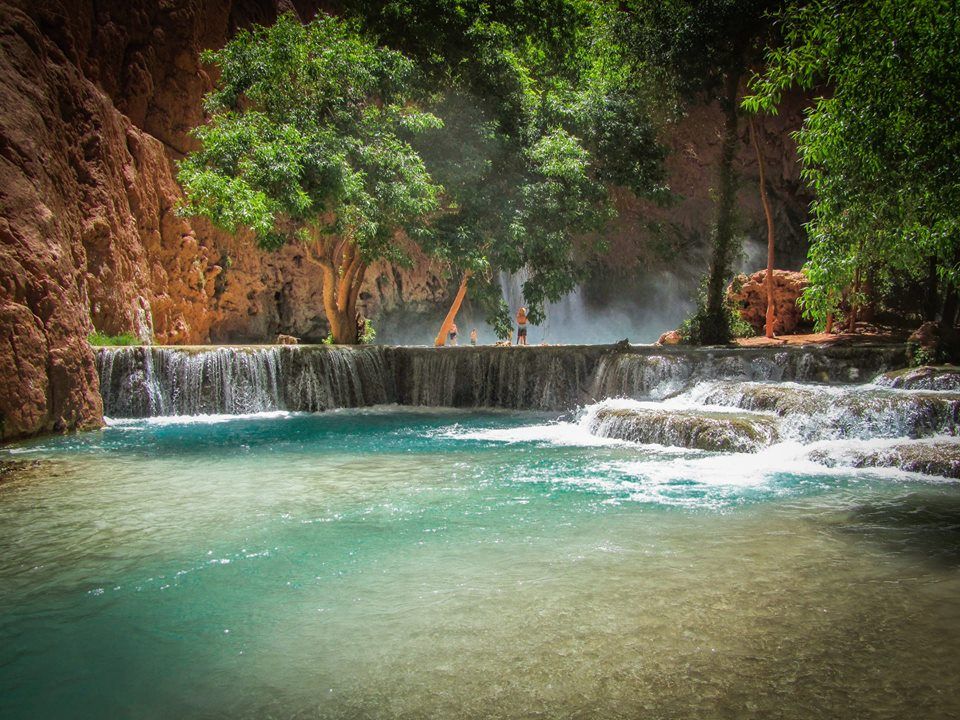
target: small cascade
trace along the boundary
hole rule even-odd
[[[395,394],[390,368],[385,358],[385,349],[377,347],[341,348],[288,348],[283,351],[281,394],[283,409],[314,412],[339,407],[359,407],[393,402]]]
[[[719,406],[771,413],[784,418],[786,430],[795,438],[806,442],[820,439],[861,438],[922,437],[937,434],[956,434],[960,427],[960,394],[906,392],[879,388],[872,386],[849,387],[788,384],[715,382],[700,384],[682,397],[683,401],[703,406]]]
[[[883,374],[877,377],[873,382],[878,386],[898,389],[960,392],[960,369],[955,366],[926,366],[915,368],[895,371]]]
[[[755,452],[779,440],[777,419],[758,414],[723,412],[670,410],[657,403],[642,403],[621,400],[604,402],[589,408],[581,422],[594,436],[642,443],[714,451],[739,452]]]
[[[407,348],[395,350],[399,403],[411,405],[461,407],[493,407],[548,410],[570,409],[582,403],[587,397],[593,374],[603,348],[572,346],[536,348],[453,348],[443,349]]]
[[[642,400],[667,398],[699,382],[722,379],[745,381],[790,381],[836,383],[851,383],[862,382],[887,368],[901,366],[904,352],[896,348],[874,349],[831,348],[814,350],[799,348],[775,350],[765,348],[747,349],[644,349],[605,355],[600,362],[594,381],[592,396],[598,400],[608,397],[624,397]]]
[[[349,407],[389,402],[392,396],[390,379],[381,349],[305,348],[273,347],[230,348],[226,347],[199,350],[156,347],[103,348],[97,353],[97,360],[105,415],[109,417],[144,417],[166,415],[241,414],[278,410],[321,410],[334,407]]]
[[[155,347],[101,348],[97,356],[105,414],[111,417],[142,417],[159,415],[242,414],[276,410],[309,411],[390,403],[427,406],[570,410],[603,398],[622,397],[640,400],[665,400],[713,383],[713,404],[790,415],[774,403],[733,398],[722,382],[766,384],[792,380],[819,380],[837,383],[863,382],[896,363],[904,351],[893,348],[848,352],[841,349],[709,349],[603,346],[460,347],[448,348],[367,346],[357,347],[305,346],[269,346],[190,348]],[[929,413],[952,412],[941,393],[933,393]],[[863,385],[878,397],[900,391]],[[949,425],[937,416],[929,420],[934,428]]]

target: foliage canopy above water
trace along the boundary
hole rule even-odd
[[[408,263],[411,242],[455,268],[471,269],[482,280],[478,289],[503,328],[506,310],[493,288],[494,271],[531,269],[524,291],[534,323],[541,318],[544,301],[557,300],[575,287],[584,269],[576,238],[599,228],[612,214],[607,187],[614,182],[653,196],[662,191],[662,155],[649,116],[611,60],[612,45],[601,41],[611,8],[573,0],[552,3],[554,14],[538,3],[499,9],[501,4],[422,2],[347,4],[347,21],[320,14],[306,26],[287,14],[271,27],[241,31],[225,48],[203,56],[220,67],[221,80],[205,102],[212,121],[195,131],[202,147],[182,161],[179,176],[187,193],[186,212],[204,215],[228,230],[251,229],[262,248],[275,248],[289,241],[303,244],[307,255],[324,271],[324,304],[335,341],[356,342],[356,299],[368,264],[378,259]],[[377,46],[374,35],[398,50]]]
[[[812,221],[808,228],[812,245],[806,271],[812,283],[802,299],[806,310],[822,326],[830,315],[869,301],[865,288],[873,288],[874,297],[890,289],[902,290],[910,277],[928,292],[927,320],[939,314],[951,325],[956,311],[956,290],[960,284],[960,12],[951,0],[881,0],[865,3],[817,0],[789,5],[778,18],[785,29],[784,44],[768,51],[766,71],[753,79],[753,94],[744,101],[748,108],[774,111],[783,92],[796,85],[806,89],[827,88],[815,101],[797,138],[804,176],[816,192]],[[942,304],[938,304],[937,281],[943,282]]]

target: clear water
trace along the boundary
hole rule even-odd
[[[128,422],[103,431],[18,445],[2,455],[41,462],[0,482],[0,718],[581,718],[947,718],[960,716],[960,487],[890,472],[830,471],[782,455],[718,456],[612,443],[585,436],[578,426],[534,415],[379,409],[321,414]]]

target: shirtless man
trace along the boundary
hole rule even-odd
[[[518,327],[517,336],[517,345],[527,345],[527,309],[524,307],[520,307],[517,313],[516,319]]]

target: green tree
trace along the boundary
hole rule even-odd
[[[713,249],[700,306],[686,326],[693,340],[704,344],[727,343],[733,334],[731,313],[725,302],[725,289],[738,253],[735,210],[737,179],[733,164],[740,134],[740,104],[741,82],[761,54],[771,27],[767,14],[778,4],[772,0],[624,0],[618,29],[632,72],[649,78],[668,97],[675,97],[681,104],[693,100],[716,100],[722,109],[721,147],[715,192],[716,217],[712,234]]]
[[[744,100],[747,108],[774,111],[783,91],[794,86],[810,89],[822,84],[831,90],[816,100],[797,136],[804,176],[817,193],[809,230],[812,244],[806,270],[811,282],[802,300],[806,312],[822,328],[833,315],[846,311],[846,321],[853,327],[868,284],[876,290],[888,285],[902,286],[905,275],[928,285],[928,315],[938,314],[945,326],[955,323],[960,272],[960,124],[957,117],[960,98],[960,12],[951,0],[878,0],[866,4],[838,0],[816,0],[788,8],[781,14],[785,43],[769,52],[767,70],[752,81],[753,95]],[[942,290],[940,302],[936,302],[938,280]]]
[[[613,213],[609,187],[623,185],[644,196],[663,194],[663,155],[646,103],[624,72],[611,23],[616,11],[612,3],[577,0],[519,0],[510,4],[480,0],[347,0],[344,7],[388,45],[413,57],[423,70],[423,94],[432,111],[444,121],[443,131],[416,145],[432,174],[445,187],[445,210],[432,221],[431,249],[451,264],[474,272],[471,293],[490,310],[489,320],[505,336],[511,324],[494,279],[497,270],[515,272],[525,267],[529,274],[523,289],[532,323],[541,321],[544,302],[561,298],[581,280],[591,252],[600,248],[598,231]]]
[[[397,52],[377,47],[349,24],[322,14],[305,26],[288,14],[280,17],[274,26],[241,31],[222,50],[204,52],[203,61],[217,64],[221,75],[216,88],[204,100],[211,120],[194,132],[202,147],[181,161],[178,176],[186,195],[183,212],[204,216],[231,232],[244,227],[252,231],[260,248],[274,249],[288,242],[302,244],[306,258],[317,266],[323,277],[323,306],[335,343],[358,342],[357,299],[369,262],[382,257],[400,263],[410,261],[396,235],[401,229],[416,238],[431,213],[438,211],[441,191],[409,140],[417,134],[442,127],[439,118],[416,107],[412,91],[416,69],[412,61]]]

